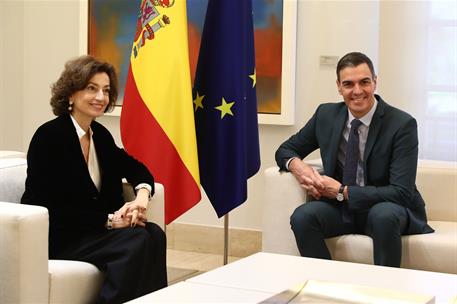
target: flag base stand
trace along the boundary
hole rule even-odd
[[[229,219],[229,215],[228,213],[224,215],[224,244],[223,261],[223,265],[227,265],[228,261],[228,239],[229,235],[228,231]]]

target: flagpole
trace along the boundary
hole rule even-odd
[[[223,265],[227,265],[228,261],[228,238],[229,236],[228,231],[229,219],[229,215],[227,212],[224,216],[224,248],[223,261]]]

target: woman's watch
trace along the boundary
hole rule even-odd
[[[337,201],[342,202],[344,199],[344,191],[345,185],[341,184],[340,188],[339,189],[336,197]]]

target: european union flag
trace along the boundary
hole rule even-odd
[[[256,87],[256,80],[252,4],[251,0],[209,0],[205,20],[193,92],[201,183],[219,218],[244,202],[247,197],[247,179],[255,174],[260,169],[260,159],[257,114]]]

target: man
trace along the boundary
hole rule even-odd
[[[337,91],[343,96],[344,102],[323,104],[319,106],[314,115],[301,130],[282,144],[276,152],[276,161],[282,171],[291,171],[301,185],[316,200],[300,205],[291,216],[291,227],[294,233],[301,256],[332,259],[323,239],[345,234],[355,233],[368,235],[373,239],[374,263],[380,265],[399,267],[401,262],[401,235],[434,232],[427,224],[424,202],[415,185],[418,151],[417,125],[415,119],[408,114],[387,104],[380,96],[375,94],[377,79],[372,62],[365,54],[354,52],[343,56],[337,64]],[[324,171],[322,175],[301,160],[316,149],[320,149]]]

